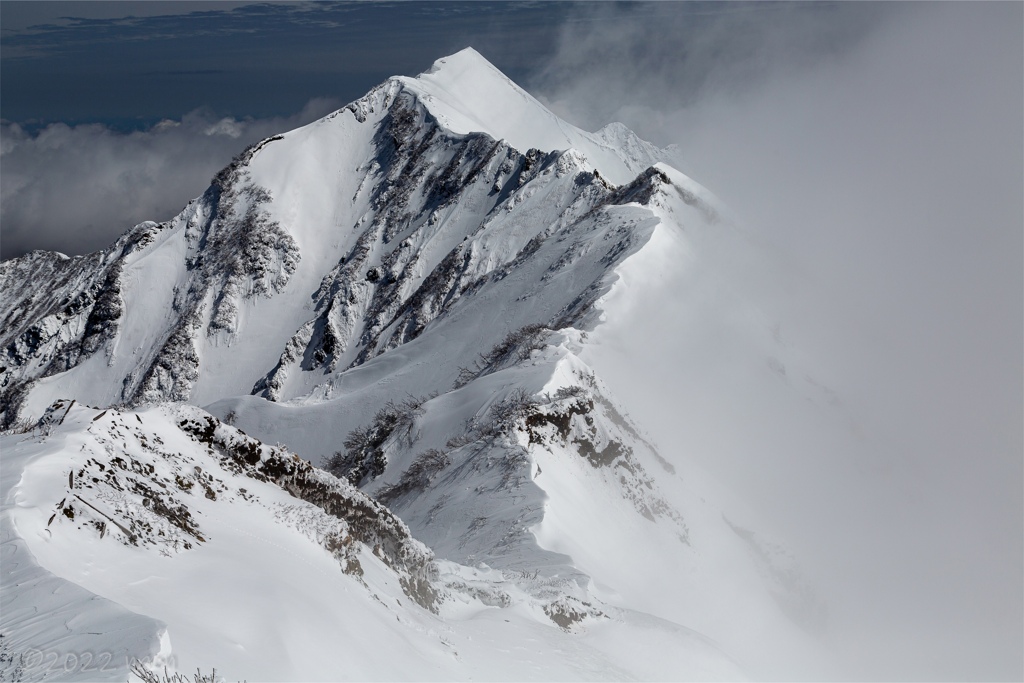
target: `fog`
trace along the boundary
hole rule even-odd
[[[660,296],[636,303],[614,331],[594,335],[603,350],[592,361],[667,453],[696,462],[756,511],[758,528],[790,544],[830,608],[829,628],[817,637],[831,666],[810,672],[803,662],[782,662],[756,675],[878,679],[1021,679],[1022,671],[1022,537],[1024,278],[1022,5],[1014,4],[847,5],[701,6],[703,13],[674,4],[604,7],[604,16],[566,24],[557,59],[530,84],[558,114],[589,129],[617,119],[658,144],[678,143],[678,167],[715,192],[733,211],[739,224],[701,245],[658,285]],[[787,374],[768,371],[779,359]]]
[[[144,220],[164,221],[173,217],[188,201],[204,192],[213,176],[247,145],[274,134],[306,124],[341,106],[342,102],[325,98],[311,100],[301,111],[291,116],[256,119],[220,118],[201,108],[177,120],[166,120],[148,129],[124,134],[101,124],[68,125],[57,122],[32,135],[13,122],[0,124],[0,164],[3,178],[0,187],[0,224],[3,228],[0,257],[5,260],[35,249],[49,249],[76,255],[108,247],[122,232]]]

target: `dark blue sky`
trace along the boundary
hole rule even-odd
[[[472,44],[514,79],[523,78],[554,54],[559,29],[566,20],[584,21],[587,6],[556,3],[266,3],[30,3],[0,2],[0,69],[0,107],[4,119],[29,125],[44,122],[100,122],[120,128],[136,128],[207,106],[219,115],[262,117],[294,114],[312,97],[325,96],[351,101],[390,75],[419,73],[439,57]]]

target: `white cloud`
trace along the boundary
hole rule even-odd
[[[212,176],[248,144],[319,118],[342,105],[339,101],[315,98],[293,116],[256,119],[217,118],[202,110],[192,111],[179,121],[164,120],[145,131],[121,133],[99,124],[71,126],[61,123],[51,124],[32,136],[12,122],[0,125],[0,216],[2,257],[6,259],[33,249],[51,249],[75,255],[104,248],[127,229],[144,220],[167,220],[190,200],[204,192]]]

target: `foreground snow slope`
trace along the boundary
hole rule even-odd
[[[556,595],[544,602],[524,593],[504,573],[434,561],[425,547],[410,539],[402,523],[354,489],[187,406],[156,408],[136,413],[94,409],[71,403],[58,403],[34,432],[4,437],[5,471],[17,472],[17,483],[3,492],[4,563],[18,561],[17,571],[4,571],[2,633],[14,661],[0,663],[12,679],[19,665],[25,680],[123,680],[131,658],[181,671],[215,667],[230,679],[307,680],[502,678],[530,679],[734,678],[739,672],[710,642],[673,624],[611,607],[583,622],[559,629]],[[651,659],[637,660],[629,650],[637,645],[661,652]]]

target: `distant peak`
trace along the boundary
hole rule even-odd
[[[632,134],[632,130],[628,128],[625,124],[617,121],[609,123],[599,130],[598,133],[606,132],[610,134],[625,134],[627,133]]]

